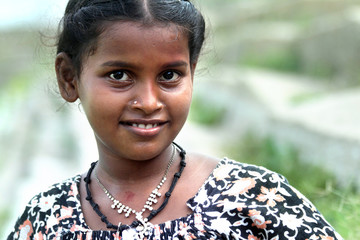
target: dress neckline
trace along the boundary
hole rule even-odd
[[[222,165],[226,163],[228,159],[226,158],[222,158],[217,164],[214,168],[201,186],[193,197],[189,198],[186,202],[186,205],[191,209],[192,213],[191,213],[186,216],[180,217],[181,218],[171,219],[157,224],[153,224],[154,228],[158,227],[163,226],[166,224],[180,221],[187,218],[192,217],[197,211],[195,206],[194,208],[191,204],[196,198],[200,193],[203,188],[207,185],[207,183],[213,179],[214,171]],[[79,218],[81,226],[83,226],[84,230],[91,232],[92,232],[115,231],[113,230],[94,230],[90,228],[86,222],[83,212],[82,207],[80,200],[81,199],[80,192],[80,184],[82,179],[83,179],[81,175],[80,174],[74,178],[75,182],[76,190],[77,194],[75,198],[76,203],[79,207],[78,212],[79,210]]]

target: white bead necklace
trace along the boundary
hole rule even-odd
[[[161,193],[159,191],[165,182],[166,181],[168,172],[174,160],[175,152],[176,148],[172,143],[172,154],[164,174],[161,181],[160,182],[156,187],[150,194],[148,198],[141,211],[138,212],[130,207],[126,205],[115,199],[112,195],[105,187],[100,181],[97,176],[96,171],[94,172],[95,178],[102,189],[107,196],[113,203],[111,206],[112,209],[117,209],[117,210],[119,214],[124,213],[125,213],[125,217],[128,218],[131,214],[135,214],[135,218],[142,223],[142,225],[146,224],[149,220],[147,218],[143,218],[142,214],[147,210],[152,211],[153,209],[152,205],[157,203],[159,201],[155,198],[157,198],[161,197]],[[118,224],[121,225],[121,222]]]

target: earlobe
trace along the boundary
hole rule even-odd
[[[75,102],[78,98],[77,77],[75,69],[70,58],[66,53],[62,52],[57,55],[55,62],[55,67],[57,79],[58,84],[61,96],[67,101],[70,102]]]

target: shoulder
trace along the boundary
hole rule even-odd
[[[242,163],[232,160],[226,159],[221,160],[192,202],[190,202],[193,208],[196,212],[203,213],[209,221],[208,224],[215,228],[219,225],[228,226],[226,232],[231,232],[236,235],[239,234],[245,238],[267,236],[276,239],[294,238],[299,239],[318,239],[319,236],[329,236],[334,237],[328,239],[341,239],[334,230],[312,204],[299,192],[290,185],[284,176],[263,167]],[[247,229],[244,233],[237,231],[242,228]]]
[[[15,224],[13,231],[8,238],[18,239],[15,237],[25,234],[25,236],[33,236],[30,234],[40,234],[45,232],[45,227],[48,231],[50,227],[49,222],[57,222],[61,217],[71,215],[73,214],[73,210],[79,207],[79,199],[78,185],[82,176],[78,175],[74,177],[55,184],[51,186],[46,190],[35,195],[28,203],[24,211]],[[55,227],[55,224],[51,225]]]
[[[284,182],[282,183],[288,184],[287,179],[282,175],[260,166],[253,165],[239,162],[227,158],[223,158],[218,164],[212,173],[212,177],[219,181],[237,181],[243,179],[253,179],[253,181],[260,181],[262,186],[268,182],[273,183]]]
[[[181,198],[185,203],[189,199],[195,196],[201,187],[204,183],[208,179],[212,172],[219,162],[220,160],[215,158],[200,154],[194,153],[186,153],[186,166],[182,174],[179,182],[176,187],[175,192],[180,192]]]
[[[222,196],[237,194],[241,193],[240,187],[246,192],[263,192],[265,187],[269,188],[278,188],[284,185],[288,186],[288,181],[284,176],[260,166],[242,163],[237,161],[226,158],[220,159],[198,154],[190,154],[188,164],[190,170],[186,176],[187,179],[191,179],[193,187],[194,186],[200,187],[210,195],[221,192]]]
[[[206,185],[205,188],[208,194],[215,196],[216,200],[214,199],[215,202],[220,200],[220,199],[233,202],[242,202],[240,204],[262,206],[263,209],[270,208],[283,208],[283,204],[287,204],[291,203],[295,206],[305,206],[312,211],[316,211],[316,210],[312,203],[298,191],[290,185],[286,178],[280,174],[263,167],[239,162],[225,158],[226,159],[221,160],[210,176]]]
[[[37,194],[37,195],[32,198],[28,204],[28,207],[33,207],[31,208],[37,207],[41,210],[44,211],[49,208],[53,207],[55,205],[62,205],[66,204],[66,200],[69,198],[77,197],[79,193],[78,188],[81,177],[82,176],[78,175],[76,177],[70,178],[58,183],[52,185],[46,190]]]
[[[201,172],[203,172],[209,176],[210,174],[214,169],[220,163],[221,159],[220,159],[210,156],[197,153],[191,153],[187,154],[187,160],[186,158],[187,166],[188,166],[192,169],[201,169]],[[200,171],[195,171],[198,172]]]
[[[255,196],[258,195],[267,190],[266,189],[273,191],[279,191],[285,193],[285,189],[291,188],[286,178],[279,174],[263,167],[239,162],[226,158],[224,158],[217,162],[216,166],[213,169],[202,187],[203,192],[209,197],[214,196],[218,201],[218,198],[230,199],[234,200],[243,197],[251,202]]]

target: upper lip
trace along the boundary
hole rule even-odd
[[[167,122],[166,120],[156,119],[128,119],[130,120],[126,120],[120,121],[120,123],[127,124],[146,124],[144,125],[151,124],[163,124]]]

